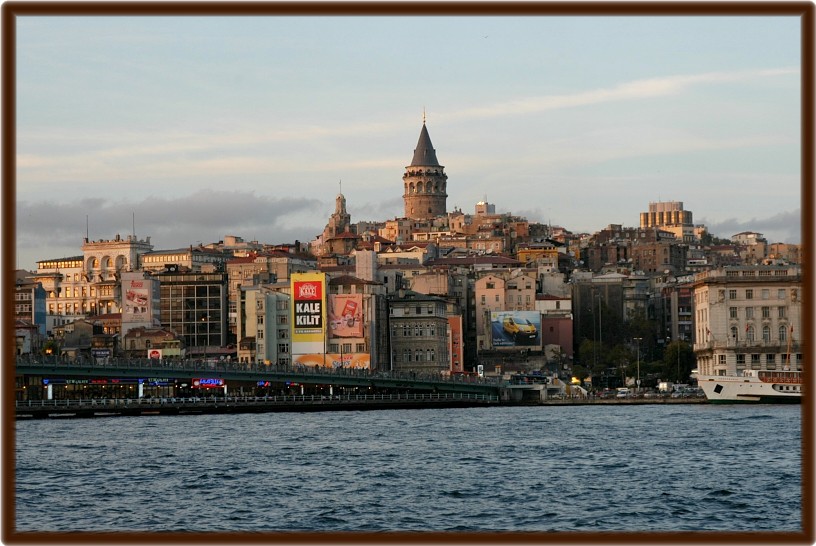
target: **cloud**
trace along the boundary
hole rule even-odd
[[[302,241],[307,242],[323,229],[327,219],[327,204],[312,198],[273,198],[246,191],[207,191],[177,198],[147,197],[140,201],[116,201],[105,198],[90,198],[68,203],[54,202],[46,206],[39,202],[19,201],[16,210],[16,229],[18,261],[22,267],[31,267],[36,261],[58,257],[80,255],[82,242],[87,230],[91,240],[113,238],[117,233],[123,236],[135,233],[141,239],[150,236],[155,249],[181,248],[190,244],[216,242],[226,235],[236,235],[248,240],[256,239],[266,243]],[[42,255],[46,250],[57,254]]]
[[[718,237],[730,239],[731,236],[744,231],[761,232],[770,243],[781,243],[800,244],[802,238],[801,227],[801,209],[791,211],[782,212],[766,218],[753,218],[743,221],[732,218],[719,221],[710,221],[705,218],[700,219],[699,223],[705,224],[709,232]],[[695,218],[695,223],[699,222]]]
[[[523,115],[551,110],[570,108],[614,102],[638,100],[661,97],[676,94],[694,85],[736,82],[740,81],[798,74],[799,68],[774,69],[728,72],[716,72],[693,75],[683,75],[637,80],[609,88],[596,89],[580,93],[523,98],[478,108],[463,109],[457,112],[438,115],[442,119],[480,119],[512,115]]]

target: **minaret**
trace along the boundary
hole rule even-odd
[[[444,172],[444,166],[439,164],[425,122],[423,113],[423,124],[417,145],[410,165],[406,167],[403,177],[404,185],[404,191],[405,217],[416,220],[432,219],[446,214],[446,188],[447,176]]]

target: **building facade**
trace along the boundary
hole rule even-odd
[[[695,275],[693,283],[694,321],[694,350],[700,375],[737,375],[745,370],[769,370],[802,369],[802,288],[801,269],[797,267],[751,266],[735,266],[702,272]]]
[[[189,356],[196,356],[200,353],[206,355],[206,347],[225,347],[227,340],[227,273],[213,272],[214,273],[166,271],[154,275],[160,280],[160,313],[161,327],[175,331],[183,341]]]
[[[391,357],[391,370],[403,372],[434,373],[451,371],[447,308],[445,299],[404,290],[403,294],[390,295],[388,304],[389,310]]]

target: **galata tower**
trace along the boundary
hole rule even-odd
[[[403,177],[404,185],[404,193],[405,217],[414,220],[424,220],[446,215],[446,186],[447,176],[444,172],[444,168],[438,161],[424,119],[417,146],[410,165],[406,167]]]

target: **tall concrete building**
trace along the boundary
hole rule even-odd
[[[686,243],[693,242],[695,238],[693,221],[691,211],[684,210],[683,206],[683,202],[675,201],[668,202],[649,202],[649,211],[640,213],[640,228],[658,227],[663,230],[672,232],[678,240]]]
[[[404,187],[404,193],[405,217],[414,220],[424,220],[446,215],[446,190],[447,176],[444,172],[444,166],[439,164],[424,119],[417,146],[410,165],[406,167],[403,177]]]

